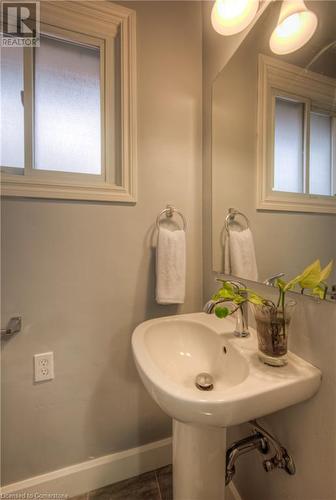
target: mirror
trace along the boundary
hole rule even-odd
[[[213,84],[212,95],[212,242],[214,271],[261,282],[278,273],[284,273],[288,279],[295,276],[316,259],[320,259],[323,266],[336,257],[336,26],[336,1],[306,1],[306,6],[317,14],[318,28],[312,38],[300,49],[286,55],[274,55],[269,46],[270,37],[277,24],[282,2],[271,2],[250,30],[232,57],[219,74]],[[249,272],[241,271],[234,255],[234,245],[245,240],[246,255],[240,256],[247,266]],[[253,236],[256,266],[250,265],[252,249],[248,252],[251,239],[245,228],[250,229]],[[336,266],[328,281],[330,285],[336,284]],[[234,238],[227,238],[234,233]]]

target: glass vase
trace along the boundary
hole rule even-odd
[[[266,364],[273,366],[283,366],[287,364],[288,360],[287,356],[288,346],[288,337],[291,321],[296,305],[295,301],[291,300],[285,303],[284,308],[271,305],[252,305],[256,322],[256,327],[258,339],[258,355],[260,360]]]

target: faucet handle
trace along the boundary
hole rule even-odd
[[[270,286],[274,287],[275,285],[276,280],[284,276],[286,274],[282,272],[281,272],[266,279],[263,283],[264,284],[268,286]]]
[[[247,285],[243,282],[239,280],[229,280],[231,279],[226,280],[222,280],[222,279],[217,277],[215,280],[215,281],[220,282],[224,282],[229,283],[238,289],[239,291],[244,290],[247,288]]]

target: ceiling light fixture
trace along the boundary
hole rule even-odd
[[[213,27],[219,34],[227,36],[236,34],[244,30],[253,20],[257,12],[259,4],[259,0],[216,0],[213,7],[211,15],[211,20]]]
[[[291,53],[299,49],[307,43],[315,32],[318,24],[318,20],[316,14],[307,8],[303,0],[285,0],[282,5],[277,26],[272,33],[270,40],[270,47],[273,53],[280,55]]]

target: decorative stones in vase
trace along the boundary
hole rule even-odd
[[[294,300],[290,300],[282,307],[275,307],[273,303],[259,304],[261,305],[252,304],[256,322],[256,327],[258,338],[259,359],[266,364],[273,366],[283,366],[287,364],[288,337],[291,321],[295,308],[296,304]]]

